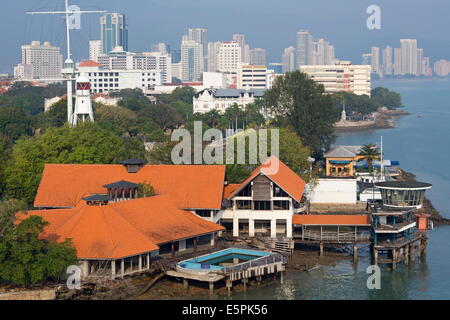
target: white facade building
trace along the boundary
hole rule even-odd
[[[217,71],[227,73],[236,73],[238,70],[238,68],[242,61],[241,56],[242,58],[242,50],[238,42],[221,42],[218,53],[217,62],[218,70],[214,70]]]
[[[93,41],[89,41],[89,58],[91,61],[98,62],[98,58],[100,54],[101,55],[103,50],[102,47],[102,41],[100,40],[91,40]]]
[[[259,99],[263,97],[265,90],[248,90],[226,89],[205,88],[207,89],[202,90],[195,95],[193,99],[193,109],[194,113],[206,113],[213,110],[217,110],[222,113],[228,108],[235,104],[239,105],[240,107],[245,108],[246,105],[254,103],[256,99]]]
[[[38,41],[34,41],[29,45],[24,45],[21,47],[22,53],[22,61],[17,67],[17,74],[25,77],[29,77],[29,70],[27,66],[28,65],[32,67],[32,79],[36,80],[40,80],[61,78],[61,72],[63,60],[59,47],[53,46],[48,42],[42,44]]]
[[[18,65],[14,67],[14,78],[18,80],[33,80],[33,66],[29,64],[18,64]]]
[[[291,72],[296,70],[295,66],[296,64],[295,55],[295,51],[296,51],[295,47],[292,46],[285,49],[284,50],[282,57],[282,69],[283,73]]]
[[[358,95],[371,95],[371,65],[354,65],[347,61],[339,61],[334,65],[311,65],[301,66],[300,70],[308,74],[310,78],[319,83],[323,84],[327,93],[344,92],[349,92]]]
[[[308,197],[311,203],[315,203],[324,204],[328,203],[333,204],[357,204],[357,179],[338,179],[326,178],[324,179],[318,179],[316,184],[313,188]]]
[[[102,93],[114,91],[118,91],[124,89],[136,89],[138,88],[144,91],[151,90],[156,86],[162,84],[161,75],[160,70],[108,70],[104,69],[98,64],[92,61],[87,61],[89,62],[81,63],[78,67],[78,73],[83,73],[88,78],[91,85],[91,93]]]
[[[255,49],[250,49],[250,64],[255,65],[260,65],[267,66],[267,63],[266,50],[261,48],[253,48]]]
[[[268,87],[267,82],[268,71],[266,66],[261,65],[240,65],[237,74],[237,89],[265,89]]]

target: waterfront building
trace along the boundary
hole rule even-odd
[[[435,62],[434,67],[434,71],[436,74],[437,75],[441,77],[445,77],[449,75],[450,73],[450,61],[449,61],[442,59],[440,60]]]
[[[338,61],[333,65],[308,65],[299,67],[301,71],[307,73],[310,78],[319,83],[323,84],[327,93],[348,92],[358,95],[371,95],[371,65],[354,65],[347,61]]]
[[[372,47],[371,50],[371,61],[372,73],[379,74],[377,75],[382,75],[381,69],[380,58],[380,48],[378,47]]]
[[[383,74],[388,75],[392,75],[393,71],[393,51],[392,47],[388,46],[383,50],[382,56],[383,54],[382,65],[382,70]]]
[[[418,72],[417,68],[418,64],[417,49],[417,39],[400,39],[401,61],[401,71],[402,75],[410,74],[411,75],[418,75]]]
[[[330,150],[324,154],[324,156],[326,163],[326,176],[331,177],[353,177],[355,173],[355,163],[363,158],[359,154],[361,150],[361,146],[344,146],[340,145]]]
[[[196,94],[193,99],[193,109],[194,113],[206,113],[213,110],[216,110],[222,113],[228,108],[235,104],[243,108],[249,104],[254,103],[256,99],[260,99],[263,97],[265,90],[257,89],[244,90],[238,89],[226,89],[206,88]]]
[[[231,184],[226,186],[224,192],[225,207],[222,213],[221,220],[221,225],[223,226],[236,237],[241,236],[283,237],[292,238],[292,220],[295,213],[300,211],[305,184],[303,180],[283,163],[275,157],[271,157],[253,172],[246,180],[239,184]],[[271,170],[276,167],[279,170]]]
[[[102,45],[102,41],[100,40],[91,40],[93,41],[89,41],[89,60],[96,62],[98,62],[98,58],[103,52]]]
[[[63,58],[59,47],[53,46],[48,42],[41,43],[40,41],[33,41],[28,45],[23,45],[21,48],[22,55],[21,56],[21,63],[16,67],[15,74],[20,80],[37,80],[56,79],[61,78],[62,62]]]
[[[102,44],[102,53],[107,54],[111,52],[114,48],[120,46],[126,51],[128,51],[128,27],[126,21],[125,15],[118,13],[107,13],[100,17],[101,40]]]

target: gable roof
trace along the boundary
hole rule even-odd
[[[47,240],[61,242],[68,238],[72,239],[73,244],[77,251],[77,257],[81,259],[117,259],[157,250],[161,244],[211,233],[223,230],[221,226],[205,220],[192,213],[178,209],[169,196],[157,196],[153,197],[137,199],[108,204],[103,206],[91,206],[82,201],[74,208],[68,209],[42,210],[31,211],[27,214],[40,216],[49,223],[41,236]],[[26,219],[26,215],[21,214],[18,220]]]
[[[338,146],[325,153],[324,156],[326,158],[353,158],[357,156],[361,149],[361,146]]]
[[[248,178],[232,191],[231,191],[226,199],[230,199],[234,196],[240,191],[258,175],[262,174],[269,178],[273,182],[281,188],[287,193],[294,199],[299,202],[301,201],[306,183],[306,182],[275,156],[272,156],[265,162],[259,167],[253,171],[249,178]],[[273,172],[272,168],[279,168]]]
[[[82,62],[79,65],[79,67],[98,67],[102,66],[102,65],[94,61],[90,60]]]
[[[123,180],[135,183],[150,183],[154,188],[156,193],[162,195],[170,195],[178,208],[187,209],[220,209],[222,200],[225,174],[225,166],[217,165],[145,165],[136,173],[128,173],[126,167],[122,165],[107,165],[47,164],[44,169],[35,200],[34,206],[44,208],[67,208],[76,206],[83,197],[93,194],[104,194],[108,191],[103,186],[115,182]]]
[[[293,225],[313,225],[334,226],[338,225],[347,226],[371,226],[369,215],[293,215]]]

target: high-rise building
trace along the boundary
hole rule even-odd
[[[400,39],[401,59],[401,74],[403,75],[407,74],[414,75],[418,75],[417,68],[417,39]]]
[[[306,31],[300,31],[296,33],[297,41],[297,67],[304,65],[309,65],[313,64],[313,50],[314,52],[313,43],[313,37],[310,32]]]
[[[189,40],[187,36],[184,36],[182,41],[181,48],[181,65],[182,69],[181,76],[182,76],[181,81],[187,82],[200,81],[204,69],[203,48],[202,44],[193,40]]]
[[[266,89],[267,83],[267,68],[262,65],[246,65],[240,64],[237,74],[237,89]]]
[[[29,45],[24,45],[21,47],[22,55],[22,59],[21,64],[16,67],[16,74],[28,78],[31,76],[32,79],[25,79],[30,80],[34,79],[39,80],[52,79],[61,78],[61,72],[63,60],[59,47],[53,46],[47,41],[42,44],[38,41],[34,41]]]
[[[378,74],[381,75],[380,60],[380,48],[378,47],[372,47],[371,50],[371,54],[372,60],[371,58],[372,73]]]
[[[266,54],[266,50],[261,48],[257,48],[253,49],[250,49],[250,63],[251,65],[255,65],[266,66],[267,64]]]
[[[423,75],[425,70],[423,69],[424,55],[424,51],[422,48],[418,48],[416,52],[417,65],[416,70],[416,75]]]
[[[167,54],[170,53],[170,46],[165,43],[156,43],[158,44],[153,44],[151,47],[151,52],[159,52],[163,54]]]
[[[389,46],[388,46],[383,50],[382,57],[383,55],[382,62],[382,72],[386,75],[392,75],[393,71],[393,48]]]
[[[434,64],[434,71],[438,77],[439,76],[444,77],[449,75],[450,73],[450,61],[449,61],[442,59],[443,60],[436,61]]]
[[[401,55],[401,49],[399,48],[395,48],[394,51],[394,65],[393,67],[394,75],[401,75],[402,73]]]
[[[218,61],[219,57],[219,53],[222,43],[223,42],[209,42],[208,45],[207,67],[207,72],[217,72],[219,69],[219,63]]]
[[[187,36],[188,40],[191,40],[196,42],[202,45],[202,49],[203,63],[204,63],[203,67],[204,71],[207,67],[208,44],[207,37],[207,29],[201,28],[190,28],[189,30],[188,28]]]
[[[98,62],[98,58],[101,53],[102,55],[103,50],[102,49],[102,41],[100,40],[91,40],[93,41],[89,41],[89,58],[91,61]]]
[[[234,41],[238,43],[241,48],[241,59],[242,63],[250,63],[249,56],[249,52],[246,52],[247,49],[249,51],[250,49],[248,45],[246,45],[245,39],[245,35],[241,34],[233,34],[232,37],[232,41]]]
[[[118,13],[107,13],[100,18],[101,32],[102,49],[102,53],[107,54],[113,50],[116,47],[120,46],[126,51],[128,51],[128,27],[127,27],[125,15]]]
[[[370,65],[371,67],[372,63],[372,55],[367,53],[362,55],[362,65]]]
[[[240,64],[241,64],[242,50],[240,46],[237,42],[221,42],[218,53],[217,64],[218,68],[217,71],[227,73],[236,73]]]
[[[314,42],[313,63],[311,64],[318,65],[330,65],[334,64],[335,60],[335,51],[333,46],[323,39],[319,39],[318,41]]]
[[[282,57],[282,71],[283,73],[295,71],[296,67],[294,66],[296,65],[295,58],[295,47],[292,46],[285,49],[284,50]]]
[[[353,93],[357,95],[371,95],[371,65],[353,65],[348,61],[336,61],[335,65],[312,65],[300,66],[300,71],[307,73],[310,78],[319,83],[323,84],[327,93],[346,92]]]

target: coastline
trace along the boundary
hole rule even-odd
[[[346,132],[358,132],[371,130],[384,129],[388,129],[395,128],[396,124],[396,119],[401,116],[411,115],[411,113],[401,110],[380,110],[373,114],[375,119],[372,121],[359,121],[353,122],[349,121],[341,122],[336,123],[335,128],[335,132],[339,133]]]

